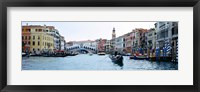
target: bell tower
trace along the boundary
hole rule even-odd
[[[113,28],[112,33],[112,39],[115,39],[116,37],[115,28]]]

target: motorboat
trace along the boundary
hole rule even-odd
[[[101,51],[96,54],[100,55],[105,55],[106,53]]]

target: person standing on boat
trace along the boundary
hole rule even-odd
[[[117,57],[117,59],[122,58],[123,59],[122,55],[116,51],[115,51],[114,55],[116,59]]]
[[[116,51],[115,50],[114,56],[116,57],[118,52]]]
[[[156,47],[156,54],[155,52],[156,56],[156,60],[158,61],[160,56],[160,48],[158,47]]]

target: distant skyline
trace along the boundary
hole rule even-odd
[[[110,40],[112,37],[112,31],[114,27],[115,29],[116,37],[120,36],[132,31],[133,29],[138,28],[142,28],[147,29],[154,28],[154,25],[156,22],[22,22],[22,25],[26,25],[28,23],[28,25],[39,25],[43,26],[44,25],[49,26],[53,26],[58,30],[61,35],[65,37],[66,42],[73,41],[93,40],[100,39],[98,38],[106,39]]]

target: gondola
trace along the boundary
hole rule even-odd
[[[119,55],[117,56],[111,55],[109,55],[109,57],[112,61],[113,63],[117,64],[122,67],[123,65],[123,56]]]

